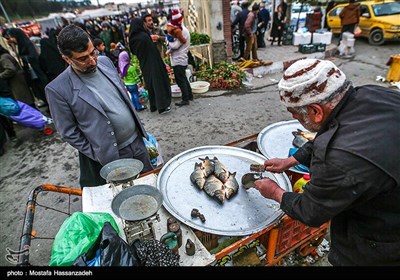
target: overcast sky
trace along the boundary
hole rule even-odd
[[[133,3],[146,2],[146,0],[99,0],[100,5],[102,5],[109,2],[114,2],[115,4],[128,3]],[[97,5],[97,0],[91,0],[91,2],[95,5]]]

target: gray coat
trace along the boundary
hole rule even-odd
[[[26,81],[25,77],[24,72],[18,63],[10,54],[5,53],[0,56],[0,78],[3,79],[8,80],[14,98],[22,102],[31,106],[35,106],[34,102],[34,98],[32,93]]]
[[[63,139],[83,154],[97,162],[104,165],[119,158],[117,142],[111,123],[106,114],[94,95],[82,82],[70,65],[66,70],[50,83],[46,87],[45,92],[48,100],[51,113],[57,130]],[[135,121],[140,136],[148,138],[146,132],[141,122],[139,117],[135,111],[126,89],[116,69],[109,58],[102,56],[98,56],[98,71],[100,71],[117,87],[122,98],[130,109]]]
[[[311,181],[307,184],[302,194],[288,192],[284,193],[281,208],[290,216],[310,226],[316,227],[330,220],[331,245],[328,260],[334,265],[400,265],[400,126],[400,95],[395,90],[373,85],[369,85],[350,90],[332,113],[313,141],[309,142],[293,156],[300,162],[310,166]]]

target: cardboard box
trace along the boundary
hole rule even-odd
[[[317,32],[313,33],[313,37],[312,40],[314,44],[320,43],[328,45],[331,44],[332,38],[332,32],[316,33]]]
[[[300,33],[296,32],[292,34],[294,35],[293,39],[293,45],[308,44],[312,43],[311,42],[311,35],[313,35],[309,32],[305,33]]]

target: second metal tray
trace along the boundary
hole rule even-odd
[[[292,143],[294,138],[292,131],[296,131],[298,129],[305,131],[308,131],[296,120],[291,120],[289,121],[285,121],[274,123],[268,126],[261,131],[258,135],[257,139],[257,143],[258,147],[261,152],[267,159],[276,158],[287,158],[289,154],[289,148],[295,148]],[[296,173],[306,174],[307,173],[299,170],[295,168],[288,169]]]

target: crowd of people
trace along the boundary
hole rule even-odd
[[[231,0],[231,14],[230,14],[232,30],[239,29],[240,36],[239,39],[240,58],[247,60],[252,59],[257,60],[257,48],[266,48],[265,35],[268,31],[272,46],[276,39],[278,46],[281,46],[281,42],[284,29],[287,19],[286,15],[287,5],[284,0],[281,0],[275,11],[272,11],[272,16],[267,5],[267,1],[263,0],[259,2],[253,2],[250,8],[250,3],[247,1],[243,1]]]
[[[269,35],[267,39],[272,47],[276,42],[278,46],[282,46],[282,41],[285,29],[287,29],[290,23],[288,16],[288,6],[285,0],[281,0],[274,10],[266,6],[270,3],[265,0],[259,2],[255,1],[252,4],[246,0],[243,1],[233,0],[230,3],[230,15],[231,25],[233,32],[238,29],[240,34],[239,39],[240,58],[247,60],[250,59],[258,59],[256,50],[262,48],[266,47],[266,34]],[[341,33],[346,32],[354,33],[355,26],[359,23],[360,15],[359,4],[353,0],[349,0],[349,4],[341,11],[340,16],[342,28]],[[332,8],[336,6],[335,0],[330,0],[327,4],[324,11],[321,3],[317,1],[317,6],[313,9],[313,13],[318,14],[321,21],[315,29],[325,28],[328,32],[330,29],[326,16]]]
[[[147,109],[146,103],[148,98],[150,111],[163,114],[171,112],[171,90],[170,77],[168,71],[172,71],[176,81],[182,92],[182,102],[176,102],[176,106],[188,105],[193,98],[190,85],[186,77],[185,71],[188,65],[188,55],[191,35],[183,23],[183,12],[179,9],[169,9],[168,14],[162,10],[159,14],[155,10],[148,14],[128,13],[118,16],[107,16],[75,22],[46,30],[46,34],[40,39],[39,51],[21,28],[2,28],[2,38],[0,78],[10,85],[11,98],[25,103],[34,108],[48,108],[46,114],[50,117],[54,112],[48,102],[48,98],[45,93],[45,88],[71,65],[70,61],[75,61],[61,52],[59,42],[59,35],[62,30],[70,25],[77,26],[87,33],[94,48],[92,57],[96,56],[109,58],[116,69],[119,77],[123,80],[126,91],[136,111],[141,111]],[[7,127],[8,138],[14,138],[15,134],[12,123],[6,117],[2,115],[2,128]],[[92,67],[86,67],[79,70],[84,73],[92,71]],[[165,62],[166,57],[170,58],[172,70]],[[86,59],[76,63],[86,63],[90,66],[90,60]]]
[[[276,158],[265,160],[264,166],[266,171],[280,173],[300,163],[310,168],[311,180],[305,185],[303,193],[285,191],[271,179],[265,178],[255,181],[256,188],[262,196],[280,202],[280,208],[289,216],[311,227],[317,227],[330,220],[331,247],[328,260],[334,265],[400,265],[400,259],[400,191],[399,146],[400,130],[392,129],[399,124],[400,95],[395,90],[373,85],[354,87],[349,79],[331,60],[303,59],[292,64],[284,73],[278,84],[280,100],[290,113],[308,130],[317,133],[314,140],[309,141],[293,155],[287,158]],[[144,84],[149,93],[150,111],[165,114],[171,110],[171,88],[163,56],[169,54],[178,85],[182,91],[182,100],[177,106],[189,105],[193,97],[185,75],[188,60],[189,32],[182,22],[182,11],[174,10],[166,22],[164,34],[156,32],[153,15],[146,15],[130,18],[128,33],[123,21],[104,18],[98,27],[91,19],[84,24],[71,24],[59,30],[50,30],[42,45],[54,56],[59,55],[59,63],[47,64],[35,50],[33,45],[22,30],[13,27],[2,33],[14,47],[14,56],[4,47],[0,47],[0,96],[14,98],[35,106],[34,97],[48,105],[55,126],[61,137],[79,151],[80,177],[80,187],[98,186],[107,183],[100,175],[100,168],[116,159],[135,158],[144,163],[143,172],[151,171],[153,167],[144,141],[148,136],[138,112],[143,109],[137,98],[139,84]],[[261,4],[253,4],[251,12],[244,1],[233,22],[243,26],[244,44],[243,55],[248,58],[257,46],[257,29],[268,24],[262,25],[257,20]],[[274,13],[284,20],[286,16],[286,9],[283,0]],[[138,60],[140,72],[132,64],[130,55],[135,55]],[[27,94],[17,89],[15,84],[29,88]],[[0,115],[2,129],[7,130],[7,124]],[[380,140],[379,145],[370,140],[372,136]]]

